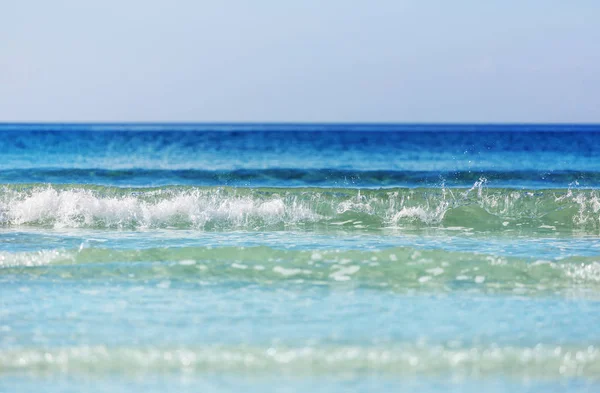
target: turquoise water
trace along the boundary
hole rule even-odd
[[[13,392],[114,391],[415,391],[506,392],[598,391],[600,387],[600,159],[600,128],[594,126],[460,125],[5,125],[0,125],[0,390]]]

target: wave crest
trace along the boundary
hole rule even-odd
[[[296,189],[205,187],[169,187],[140,189],[93,186],[6,186],[0,190],[0,225],[9,226],[23,225],[80,228],[144,229],[149,228],[182,228],[202,230],[220,230],[243,229],[247,230],[334,227],[366,229],[379,229],[393,227],[460,227],[477,230],[518,230],[525,229],[543,231],[575,230],[590,233],[598,233],[600,229],[600,194],[597,190],[523,190],[486,188],[482,179],[469,189],[394,189],[376,190],[301,188]]]

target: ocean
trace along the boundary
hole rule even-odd
[[[0,391],[15,392],[311,391],[590,392],[600,391],[600,125],[245,124],[0,124]]]

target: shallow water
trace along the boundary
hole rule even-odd
[[[597,391],[600,387],[600,162],[600,128],[592,126],[242,125],[4,125],[0,128],[0,390],[11,391],[245,391],[399,391]]]

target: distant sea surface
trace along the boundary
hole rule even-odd
[[[317,391],[600,392],[600,125],[562,125],[176,124],[0,124],[0,391],[10,392]]]

